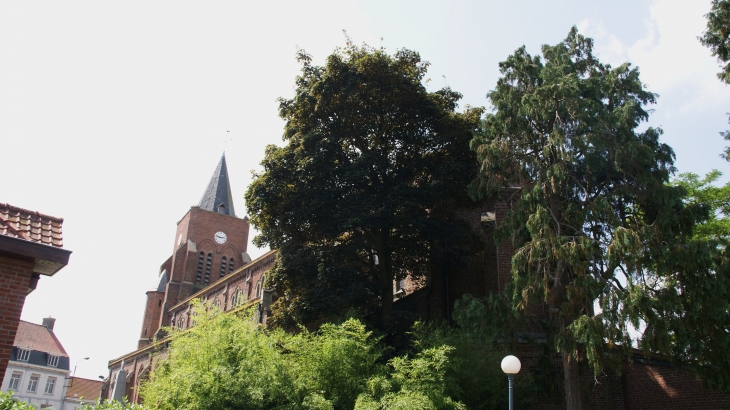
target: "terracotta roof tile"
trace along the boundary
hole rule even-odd
[[[10,236],[60,248],[63,247],[62,234],[62,227],[63,219],[54,217],[23,209],[7,204],[0,204],[0,235]]]
[[[49,330],[44,326],[31,323],[20,320],[18,326],[16,336],[13,345],[17,347],[49,353],[58,356],[68,357],[67,353],[53,332]]]
[[[100,392],[103,382],[99,380],[93,380],[76,377],[72,377],[70,380],[69,386],[66,393],[66,397],[77,399],[83,398],[87,402],[95,402],[100,396]]]

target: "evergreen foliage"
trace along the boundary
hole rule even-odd
[[[701,43],[712,51],[713,56],[716,56],[719,61],[725,64],[717,75],[720,80],[726,83],[730,83],[730,49],[730,1],[726,0],[713,0],[711,9],[709,13],[704,16],[707,18],[707,29],[699,39]],[[730,162],[730,147],[726,147],[725,151],[721,156]],[[726,140],[730,141],[730,131],[725,131],[720,133]]]
[[[707,29],[700,38],[700,42],[711,50],[713,55],[717,57],[720,62],[727,63],[730,61],[730,1],[726,0],[713,0],[711,9],[709,13],[704,16],[707,18]],[[721,72],[716,75],[725,83],[730,83],[730,64],[725,64],[722,68]]]
[[[454,205],[467,199],[466,186],[477,168],[467,144],[478,124],[481,109],[468,109],[461,114],[455,111],[461,95],[447,88],[429,93],[422,82],[428,66],[415,51],[401,49],[391,56],[381,49],[354,46],[348,39],[347,46],[329,56],[324,66],[313,66],[310,56],[301,50],[296,57],[302,65],[301,75],[297,79],[294,99],[280,99],[280,116],[285,120],[284,147],[268,146],[262,163],[264,171],[256,175],[245,196],[252,222],[260,232],[253,242],[279,250],[278,260],[268,277],[269,285],[277,288],[280,298],[274,309],[273,322],[290,327],[300,323],[311,323],[353,308],[363,315],[380,311],[380,324],[387,327],[392,311],[393,282],[409,276],[417,278],[425,274],[440,243],[448,243],[453,250],[469,243],[467,229],[453,214]]]
[[[722,313],[727,304],[711,315],[688,296],[708,285],[724,284],[713,264],[713,248],[692,240],[694,224],[709,217],[704,206],[683,204],[684,189],[667,184],[674,169],[672,148],[658,141],[662,131],[651,127],[640,133],[636,128],[649,117],[644,107],[655,102],[655,95],[645,90],[637,71],[627,63],[614,68],[599,62],[592,54],[592,40],[581,36],[574,27],[562,43],[542,47],[542,58],[529,55],[523,46],[499,65],[503,76],[489,96],[495,111],[485,117],[482,129],[471,142],[482,164],[477,179],[470,185],[473,196],[499,195],[505,186],[515,186],[507,218],[500,222],[496,235],[499,241],[510,239],[517,249],[512,259],[511,300],[515,311],[524,313],[532,306],[547,306],[552,315],[549,324],[550,343],[562,353],[567,409],[580,409],[579,363],[588,362],[598,373],[608,359],[616,359],[616,366],[635,344],[647,352],[673,353],[676,360],[698,364],[698,351],[688,350],[695,342],[708,349],[715,341],[700,341],[689,332],[719,326],[717,333],[727,332]],[[730,367],[726,357],[714,365]]]

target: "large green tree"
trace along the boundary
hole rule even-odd
[[[667,320],[667,325],[672,337],[670,347],[672,356],[677,364],[692,368],[708,385],[730,392],[730,183],[720,186],[714,186],[722,175],[718,170],[714,170],[703,178],[691,173],[683,173],[673,182],[687,191],[684,201],[687,205],[707,212],[695,227],[692,239],[681,249],[683,255],[692,261],[691,268],[678,272],[678,280],[673,282],[682,297],[670,299],[677,304],[673,310],[680,312]]]
[[[313,65],[310,56],[302,51],[296,56],[302,67],[293,99],[280,99],[280,116],[286,121],[283,147],[268,146],[263,163],[263,172],[256,174],[245,196],[252,223],[260,232],[254,243],[279,249],[278,260],[268,279],[280,295],[274,320],[306,323],[339,313],[348,307],[359,309],[364,315],[380,311],[380,325],[387,326],[391,318],[394,281],[408,276],[417,278],[426,274],[435,256],[441,258],[446,250],[451,253],[468,238],[453,211],[455,204],[467,199],[466,187],[477,167],[468,145],[479,120],[481,109],[455,110],[461,95],[447,88],[432,92],[426,90],[423,79],[429,64],[421,60],[418,53],[404,49],[390,55],[381,49],[354,46],[348,41],[348,45],[329,56],[324,66]]]
[[[712,51],[713,56],[717,57],[718,61],[724,63],[722,69],[717,75],[720,80],[726,83],[730,83],[730,42],[730,1],[726,0],[713,0],[711,9],[709,13],[704,16],[707,18],[707,29],[699,39],[701,43]],[[727,147],[721,156],[730,162],[730,147]],[[730,140],[730,131],[725,131],[720,133],[726,140]]]
[[[707,18],[707,29],[700,38],[701,43],[712,51],[713,55],[717,57],[719,61],[725,64],[717,75],[723,82],[730,83],[730,64],[726,64],[730,61],[730,1],[726,0],[713,0],[711,9],[709,13],[704,16]]]
[[[474,195],[496,195],[505,186],[516,187],[507,217],[498,223],[497,240],[511,239],[516,249],[512,262],[511,296],[514,309],[524,312],[533,304],[549,307],[551,341],[562,355],[567,409],[582,409],[578,366],[587,361],[597,372],[617,348],[628,354],[635,343],[647,351],[675,352],[683,349],[673,337],[689,329],[677,320],[691,304],[682,298],[682,290],[692,290],[701,269],[707,276],[713,273],[693,257],[688,246],[696,219],[707,217],[707,210],[683,204],[684,189],[667,184],[673,168],[674,152],[659,140],[661,130],[650,127],[638,132],[637,127],[649,117],[645,105],[655,102],[656,95],[644,89],[638,70],[627,64],[615,67],[600,63],[592,54],[592,40],[581,36],[574,27],[565,40],[555,46],[542,46],[542,58],[528,54],[523,46],[499,65],[503,76],[488,96],[494,108],[471,143],[482,166],[472,186]]]

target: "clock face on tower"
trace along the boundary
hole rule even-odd
[[[214,238],[216,242],[220,244],[224,244],[227,240],[227,237],[225,233],[221,231],[215,233]]]

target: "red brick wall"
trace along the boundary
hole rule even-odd
[[[148,345],[152,340],[156,331],[158,330],[162,311],[162,302],[164,298],[164,292],[148,291],[147,294],[147,300],[140,337],[138,344],[138,349]]]
[[[17,330],[29,284],[32,274],[34,263],[31,261],[26,261],[8,257],[0,256],[0,375],[4,375],[6,370]]]
[[[676,410],[700,409],[709,410],[730,409],[730,395],[716,391],[703,389],[701,380],[692,377],[686,372],[672,367],[635,363],[628,366],[625,370],[625,390],[627,410],[643,409],[650,410],[656,409],[665,410],[669,409]]]

